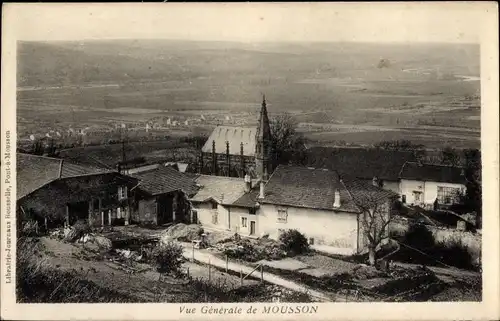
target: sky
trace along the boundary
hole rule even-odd
[[[168,3],[143,3],[89,4],[85,3],[63,4],[8,4],[3,11],[8,17],[5,28],[15,33],[17,40],[38,40],[42,41],[59,40],[108,39],[168,39],[258,42],[292,41],[347,41],[370,42],[429,42],[480,43],[482,14],[492,9],[491,3],[450,3],[349,3],[183,3]]]

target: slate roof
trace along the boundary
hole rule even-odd
[[[243,152],[245,156],[254,156],[256,148],[256,139],[257,127],[239,127],[221,126],[217,126],[211,134],[202,148],[202,152],[211,153],[212,151],[212,142],[215,141],[215,152],[219,154],[226,154],[226,141],[229,141],[229,153],[232,155],[240,155],[241,143],[243,143]]]
[[[324,168],[337,171],[343,177],[348,176],[363,179],[371,179],[375,176],[381,179],[395,181],[399,180],[399,174],[403,165],[408,161],[416,161],[415,157],[412,152],[400,151],[393,151],[371,148],[372,149],[360,148],[341,148],[319,147],[314,147],[306,150],[306,165],[317,168]]]
[[[464,168],[459,167],[455,167],[442,165],[424,164],[420,164],[416,162],[406,162],[401,170],[400,177],[401,179],[405,179],[426,181],[443,182],[452,183],[465,184],[465,177],[462,173]]]
[[[16,166],[17,170],[17,200],[31,193],[41,187],[57,179],[90,175],[113,172],[113,170],[102,168],[78,164],[70,161],[56,158],[20,153],[16,153],[17,162]]]
[[[260,188],[257,184],[249,193],[245,193],[232,204],[232,205],[240,207],[252,208],[255,207],[258,200],[259,192],[260,192]]]
[[[196,193],[197,189],[195,181],[189,177],[169,166],[160,166],[158,168],[142,172],[135,173],[128,175],[139,180],[138,188],[146,192],[151,195],[158,195],[181,190],[188,195],[192,195]]]
[[[355,212],[359,211],[357,207],[350,196],[348,191],[341,181],[337,172],[324,169],[319,169],[295,166],[286,166],[280,165],[276,169],[265,186],[265,198],[260,202],[271,204],[327,210],[333,210],[335,189],[340,191],[340,207],[335,209],[339,211]]]
[[[397,197],[396,193],[374,186],[369,182],[365,182],[357,179],[341,180],[337,172],[324,169],[319,169],[296,166],[279,165],[276,169],[265,186],[265,199],[258,199],[260,188],[256,180],[250,192],[245,193],[243,179],[204,175],[193,175],[200,186],[200,191],[190,200],[199,202],[203,202],[212,199],[222,204],[243,207],[255,207],[257,202],[265,204],[271,204],[316,209],[359,213],[358,203],[366,200],[375,201]],[[335,189],[340,191],[340,207],[334,209]]]
[[[399,195],[391,191],[382,189],[382,188],[374,186],[371,182],[368,182],[355,179],[343,179],[342,182],[349,192],[356,204],[369,204],[373,202],[377,202],[381,200],[393,198],[397,198]]]
[[[199,175],[195,180],[200,189],[191,199],[191,201],[198,202],[203,202],[212,199],[221,204],[226,205],[231,205],[245,194],[245,184],[243,178],[238,178],[218,176],[203,175]]]

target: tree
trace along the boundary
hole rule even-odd
[[[384,240],[389,238],[389,233],[388,228],[391,220],[390,205],[390,199],[384,197],[381,198],[379,193],[366,191],[361,196],[353,197],[356,204],[361,211],[360,216],[360,220],[363,234],[367,243],[369,258],[369,264],[374,266],[376,262],[376,252],[377,248]]]
[[[302,134],[296,131],[297,124],[296,120],[289,114],[285,113],[275,117],[270,121],[271,137],[271,146],[274,154],[273,156],[275,165],[293,163],[301,164],[305,157],[305,140]]]
[[[38,139],[34,141],[32,147],[32,153],[35,155],[43,155],[44,150],[44,146],[41,140]]]
[[[476,222],[476,227],[481,229],[482,221],[482,191],[481,180],[482,182],[481,173],[481,155],[479,149],[469,149],[464,151],[465,158],[466,162],[464,171],[464,175],[466,180],[466,187],[465,204],[469,210],[476,212],[477,221]]]
[[[443,165],[458,166],[460,165],[460,158],[456,150],[450,147],[445,147],[441,152],[441,162]]]

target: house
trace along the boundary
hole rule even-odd
[[[198,158],[198,173],[205,174],[235,177],[239,177],[243,178],[245,174],[250,174],[253,178],[257,177],[261,167],[265,164],[267,173],[271,173],[273,169],[270,161],[272,153],[271,150],[271,134],[266,101],[264,96],[262,103],[257,126],[247,127],[217,126],[208,138],[204,145]]]
[[[243,226],[239,223],[242,217],[249,215],[255,215],[257,203],[255,202],[249,204],[245,203],[238,204],[238,201],[247,193],[251,193],[251,181],[247,174],[247,182],[245,179],[229,177],[204,175],[195,175],[195,181],[199,190],[190,200],[193,206],[194,215],[196,218],[196,222],[201,224],[206,227],[224,230],[251,236],[248,226]]]
[[[370,148],[343,148],[321,147],[311,147],[306,152],[306,166],[318,168],[325,168],[330,170],[334,170],[344,177],[351,177],[369,182],[375,182],[381,187],[399,194],[399,176],[402,166],[409,161],[416,161],[414,153],[406,151],[398,151]]]
[[[359,205],[369,195],[371,200],[374,200],[382,211],[381,216],[388,220],[392,203],[397,194],[359,180],[342,180],[337,172],[323,169],[279,165],[268,180],[260,179],[254,183],[248,175],[245,179],[200,175],[196,180],[200,187],[198,193],[191,199],[198,214],[198,219],[202,225],[256,237],[266,235],[276,240],[282,232],[288,229],[296,229],[305,235],[314,247],[327,247],[330,251],[341,254],[352,254],[364,251],[366,243],[363,225],[363,211]]]
[[[400,173],[400,192],[402,202],[412,205],[416,205],[428,208],[432,208],[436,205],[443,206],[448,206],[459,202],[459,196],[464,194],[466,190],[466,182],[463,168],[441,165],[425,164],[414,162],[406,162],[403,166]]]
[[[161,225],[167,223],[178,222],[182,222],[186,223],[191,221],[191,211],[188,203],[187,198],[195,193],[197,189],[195,181],[189,177],[169,166],[158,166],[153,168],[149,168],[143,171],[135,172],[128,174],[139,182],[131,190],[134,200],[134,204],[132,208],[131,221],[135,223]]]
[[[34,219],[41,221],[46,219],[49,225],[73,224],[78,220],[85,220],[91,225],[128,224],[129,214],[129,195],[127,191],[133,186],[137,184],[136,180],[111,170],[87,166],[56,158],[17,153],[17,212],[20,219]]]

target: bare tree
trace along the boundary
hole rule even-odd
[[[303,135],[296,130],[297,126],[297,122],[294,117],[287,113],[276,116],[270,120],[270,126],[272,139],[271,144],[274,154],[274,160],[277,166],[279,164],[284,164],[292,162],[297,163],[301,163],[304,157],[305,145],[305,141]]]
[[[365,192],[360,196],[354,197],[354,200],[359,209],[361,210],[360,219],[362,230],[368,251],[369,255],[369,265],[375,265],[376,259],[376,251],[378,246],[385,240],[389,238],[389,224],[391,220],[391,198],[384,196],[380,197],[380,193],[372,192]]]

